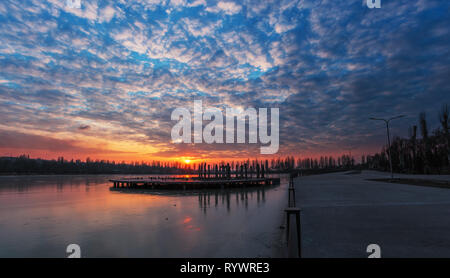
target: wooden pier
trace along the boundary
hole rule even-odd
[[[280,184],[280,178],[261,178],[239,179],[208,179],[190,178],[168,177],[150,177],[148,178],[135,178],[113,179],[109,181],[113,183],[111,190],[130,189],[156,189],[171,190],[214,189],[238,188],[268,186]]]

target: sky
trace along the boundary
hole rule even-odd
[[[268,158],[260,154],[260,144],[174,144],[171,140],[171,112],[178,107],[193,108],[193,100],[202,100],[205,107],[228,108],[280,108],[280,148],[276,156],[304,156],[337,155],[351,151],[356,156],[378,152],[386,140],[385,129],[382,123],[369,121],[368,117],[387,117],[402,114],[407,116],[392,123],[392,134],[406,137],[410,125],[417,124],[418,113],[426,111],[431,130],[438,127],[438,111],[444,103],[450,103],[450,0],[381,0],[381,9],[368,9],[365,0],[236,1],[180,0],[81,0],[81,9],[68,5],[65,0],[1,0],[0,8],[0,156],[27,154],[33,157],[52,158],[56,157],[140,161],[186,159]]]

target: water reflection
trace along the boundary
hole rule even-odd
[[[276,238],[282,218],[282,211],[287,202],[286,183],[287,179],[282,179],[280,186],[256,188],[202,191],[179,191],[126,193],[109,191],[109,179],[124,177],[106,175],[104,176],[22,176],[0,177],[0,247],[0,257],[64,257],[66,244],[77,243],[82,247],[82,252],[87,257],[219,257],[272,256],[272,251],[269,247]],[[133,236],[123,237],[124,233]]]
[[[258,205],[265,202],[265,191],[275,187],[266,188],[248,189],[249,188],[243,189],[231,191],[232,190],[210,191],[198,192],[198,201],[199,207],[206,214],[207,210],[213,206],[217,208],[219,204],[219,198],[221,205],[225,205],[228,213],[230,213],[231,209],[231,200],[235,200],[235,205],[238,206],[243,204],[245,209],[248,209],[248,202],[253,200],[254,196],[256,196],[256,204]],[[212,197],[215,203],[211,204],[211,201]]]
[[[35,190],[39,190],[43,188],[50,189],[54,189],[58,192],[72,188],[84,187],[88,191],[90,186],[95,185],[105,184],[105,180],[113,176],[100,176],[88,175],[72,176],[54,175],[56,176],[48,175],[43,175],[41,176],[4,176],[0,177],[0,194],[8,192],[19,192],[24,193]]]
[[[201,190],[163,190],[141,189],[130,189],[126,188],[122,190],[115,188],[114,191],[126,194],[143,194],[161,196],[198,196],[198,205],[205,215],[212,206],[216,208],[219,206],[219,198],[221,201],[220,205],[225,205],[228,213],[231,211],[231,200],[235,200],[234,203],[237,207],[242,206],[247,210],[249,206],[249,198],[250,202],[256,198],[256,205],[259,206],[263,204],[266,200],[264,192],[275,189],[282,184],[287,182],[287,177],[283,176],[276,176],[280,178],[280,184],[253,187],[221,189]]]

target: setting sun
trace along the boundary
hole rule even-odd
[[[183,161],[187,164],[188,164],[192,161],[188,159],[187,159]]]

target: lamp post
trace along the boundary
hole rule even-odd
[[[391,153],[390,146],[391,146],[390,139],[390,135],[389,124],[391,120],[402,118],[406,116],[404,115],[401,115],[387,119],[379,118],[374,118],[372,117],[368,119],[372,120],[383,121],[386,123],[387,134],[388,144],[389,158],[391,177],[392,180],[393,178],[393,170]]]

